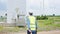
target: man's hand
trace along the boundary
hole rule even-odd
[[[30,32],[31,32],[31,30],[27,30]]]

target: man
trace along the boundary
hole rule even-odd
[[[27,34],[32,34],[30,33],[34,34],[37,34],[37,26],[36,19],[33,15],[33,13],[29,12],[29,16],[25,19],[27,19]]]

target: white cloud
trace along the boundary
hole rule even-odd
[[[0,2],[4,3],[8,1],[6,0],[0,0]]]
[[[0,0],[0,16],[5,14],[7,7],[7,3],[6,5],[7,0]]]
[[[41,14],[39,15],[44,14],[51,14],[55,13],[56,14],[60,14],[60,0],[44,0],[44,7],[45,11],[43,11],[43,0],[27,0],[26,4],[27,2],[26,8],[27,6],[27,11],[31,11],[38,15]],[[5,3],[5,1],[8,5],[8,2],[6,2],[10,0],[0,0],[0,2]],[[22,5],[19,1],[18,4],[21,4],[18,6],[22,6]],[[54,7],[56,11],[53,11],[53,9]],[[16,6],[18,5],[13,4]],[[24,8],[20,7],[21,8],[23,9]],[[14,3],[12,0],[11,1]],[[11,5],[10,3],[9,5]],[[23,1],[22,0],[22,2],[23,2]],[[14,6],[13,5],[13,7],[14,7]],[[48,11],[47,12],[47,10],[48,10]],[[50,11],[50,12],[49,13],[49,11]]]
[[[60,16],[59,12],[60,14],[60,0],[44,0],[44,10],[43,7],[43,0],[29,0],[27,4],[28,11],[29,10],[33,9],[32,10],[33,12],[37,14],[41,14],[39,15],[44,14],[48,14],[46,15],[50,14],[54,14],[58,15],[59,14]],[[38,12],[38,10],[39,10],[39,11]],[[41,11],[42,11],[42,12],[41,13]]]
[[[36,9],[34,10],[41,9],[39,8],[40,6],[40,1],[38,0],[27,0],[27,5],[28,9],[34,9],[32,10]]]

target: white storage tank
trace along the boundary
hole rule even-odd
[[[25,25],[25,20],[24,20],[25,18],[24,17],[26,15],[26,0],[9,0],[7,1],[7,23],[10,23],[11,24],[11,23],[17,23],[15,24],[16,25],[16,24],[19,25],[19,24],[22,24]],[[17,19],[17,14],[19,14],[19,22],[17,22],[18,19]],[[22,15],[24,15],[22,18],[20,18]],[[16,19],[16,22],[14,22],[14,19]],[[17,10],[16,8],[18,8]],[[20,23],[18,24],[18,23]],[[22,19],[22,20],[21,20]]]

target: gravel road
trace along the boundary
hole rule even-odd
[[[60,34],[60,30],[56,31],[47,31],[39,32],[36,34]],[[28,34],[25,32],[0,32],[0,34]]]

